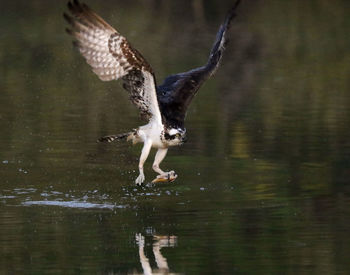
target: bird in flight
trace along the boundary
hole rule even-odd
[[[214,74],[222,58],[227,40],[226,36],[232,20],[235,16],[235,11],[240,1],[236,1],[235,5],[228,13],[224,21],[219,28],[206,65],[188,71],[168,76],[161,85],[157,86],[154,72],[152,68],[142,55],[129,44],[128,40],[93,11],[87,5],[75,0],[68,3],[69,15],[64,12],[64,17],[71,27],[66,31],[75,38],[74,44],[79,50],[96,75],[103,81],[122,79],[124,88],[129,92],[130,99],[140,111],[141,117],[148,123],[127,133],[116,135],[111,135],[100,138],[99,142],[110,142],[121,139],[131,140],[134,144],[139,142],[144,143],[139,161],[139,176],[135,179],[136,184],[141,185],[145,179],[143,167],[152,147],[157,149],[152,169],[159,174],[153,182],[172,181],[176,179],[177,175],[174,171],[164,172],[159,165],[165,157],[169,147],[183,144],[186,140],[186,130],[184,123],[188,107],[200,87],[208,78]]]

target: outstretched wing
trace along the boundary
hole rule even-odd
[[[116,80],[122,78],[124,82],[124,88],[129,91],[130,99],[139,109],[143,118],[148,119],[154,119],[161,124],[161,117],[156,94],[155,81],[153,71],[151,67],[138,51],[131,46],[129,42],[112,27],[86,5],[75,0],[67,4],[71,15],[64,14],[64,17],[72,27],[66,31],[77,39],[74,43],[91,67],[93,71],[101,80],[106,81]]]
[[[184,128],[184,121],[188,107],[196,93],[205,80],[215,73],[221,60],[226,45],[228,41],[226,37],[227,32],[230,26],[230,23],[235,16],[235,12],[240,0],[237,0],[233,8],[228,13],[223,24],[220,27],[217,33],[216,39],[210,53],[207,64],[201,67],[186,72],[168,76],[161,85],[157,87],[157,95],[163,120],[167,125],[176,128]]]

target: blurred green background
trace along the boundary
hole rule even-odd
[[[230,32],[230,40],[221,66],[214,77],[203,86],[190,107],[186,123],[189,141],[183,147],[171,148],[162,166],[166,170],[175,170],[180,176],[174,183],[134,187],[140,147],[121,142],[110,144],[98,144],[95,139],[107,134],[121,133],[141,125],[136,108],[128,101],[128,95],[118,82],[101,82],[71,44],[62,15],[66,8],[66,1],[14,1],[1,1],[0,65],[0,274],[23,273],[135,273],[143,271],[135,234],[141,233],[145,238],[145,253],[152,268],[157,266],[152,248],[156,243],[155,236],[176,236],[176,245],[165,245],[161,252],[168,261],[170,272],[192,274],[262,273],[275,274],[347,274],[350,267],[349,207],[350,147],[350,34],[350,2],[343,0],[328,1],[324,0],[296,1],[258,0],[242,1]],[[196,0],[186,1],[135,0],[131,1],[92,1],[85,1],[132,43],[152,65],[159,85],[167,75],[191,69],[205,63],[217,30],[233,1]],[[146,164],[146,179],[149,183],[156,176],[151,169],[152,155]]]

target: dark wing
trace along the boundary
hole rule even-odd
[[[227,15],[224,22],[220,27],[217,33],[216,39],[212,48],[210,54],[207,64],[201,67],[186,72],[168,76],[164,81],[163,84],[157,87],[157,95],[163,120],[168,126],[175,128],[184,128],[184,120],[186,115],[187,109],[193,98],[203,82],[213,75],[218,67],[222,57],[227,41],[226,34],[230,26],[230,22],[236,16],[235,12],[240,0],[238,0]]]
[[[156,92],[154,75],[151,67],[138,51],[131,46],[129,42],[112,27],[86,5],[82,4],[76,0],[67,4],[72,16],[65,14],[63,15],[72,28],[66,31],[76,38],[75,44],[88,63],[92,68],[94,73],[103,81],[115,80],[122,78],[124,82],[124,88],[129,91],[131,101],[137,106],[141,113],[142,117],[149,119],[153,119],[161,123],[161,117]]]

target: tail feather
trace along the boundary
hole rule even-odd
[[[132,132],[127,132],[129,133],[125,133],[116,135],[110,135],[102,137],[97,140],[97,142],[112,142],[116,140],[119,140],[124,139],[129,137]]]

